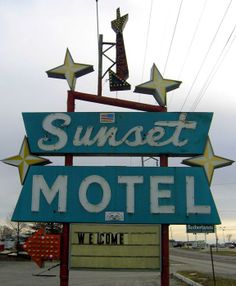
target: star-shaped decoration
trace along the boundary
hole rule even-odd
[[[69,50],[70,49],[67,49],[65,57],[64,64],[58,67],[52,69],[46,72],[49,78],[50,77],[55,78],[66,79],[71,90],[75,89],[76,80],[77,78],[89,73],[93,71],[94,70],[92,65],[89,65],[77,63],[74,62]]]
[[[51,163],[49,160],[36,156],[32,155],[30,152],[28,142],[26,137],[25,137],[22,144],[19,155],[14,156],[7,158],[1,161],[3,162],[10,165],[18,167],[19,171],[20,179],[22,186],[23,184],[29,168],[32,165],[43,165]]]
[[[151,77],[150,81],[146,82],[135,87],[135,88],[134,92],[153,95],[159,105],[164,106],[166,106],[166,93],[179,87],[181,83],[182,82],[168,79],[164,79],[161,74],[157,68],[155,64],[153,64],[151,71]]]
[[[234,161],[224,158],[217,156],[215,156],[211,143],[209,138],[208,138],[203,155],[198,156],[188,159],[182,161],[182,163],[191,166],[199,166],[204,168],[209,184],[211,184],[212,179],[214,171],[214,169],[219,168],[230,165],[234,163]]]

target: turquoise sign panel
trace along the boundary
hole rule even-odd
[[[49,167],[31,166],[12,218],[14,221],[53,222],[101,223],[138,224],[219,224],[220,220],[211,194],[205,174],[202,168],[174,167],[92,167],[77,167],[53,166]]]
[[[94,155],[106,155],[118,156],[125,155],[129,156],[166,154],[176,156],[187,156],[191,155],[202,154],[205,146],[212,117],[212,113],[192,113],[164,112],[162,113],[152,112],[81,112],[79,113],[23,113],[23,117],[31,152],[37,154],[45,155],[72,154],[83,156]]]

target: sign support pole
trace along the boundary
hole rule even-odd
[[[161,286],[169,286],[169,224],[162,224],[161,227],[161,258],[162,256],[161,263]],[[166,155],[162,155],[161,157],[160,155],[160,167],[168,167],[168,158]]]
[[[60,286],[68,286],[69,284],[69,244],[70,224],[68,223],[63,223],[63,228],[61,236],[61,245],[60,274]],[[68,93],[67,104],[67,112],[74,112],[75,110],[75,100],[73,94]],[[73,164],[73,155],[69,154],[65,156],[65,166],[72,166]]]
[[[103,66],[102,62],[103,58],[102,57],[103,41],[103,35],[99,35],[98,40],[98,81],[97,94],[98,96],[102,96],[102,64]]]

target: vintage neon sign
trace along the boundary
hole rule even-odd
[[[218,223],[219,219],[204,171],[200,168],[193,168],[183,167],[177,168],[171,167],[167,168],[143,167],[80,167],[75,166],[71,167],[32,167],[27,177],[13,216],[13,220],[20,221],[41,221],[95,223],[179,223]]]
[[[114,155],[119,154],[129,155],[134,154],[174,154],[178,155],[202,153],[207,139],[207,135],[212,117],[212,113],[145,113],[138,112],[134,113],[34,113],[24,113],[23,115],[30,146],[33,153],[46,154],[70,153],[83,155],[98,154],[103,155],[110,154]]]

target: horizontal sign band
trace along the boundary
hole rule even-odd
[[[216,224],[221,223],[211,194],[205,174],[202,168],[174,167],[167,168],[143,167],[53,167],[32,166],[30,170],[24,185],[13,216],[13,220],[18,221],[74,222],[89,223],[97,223],[142,224],[146,223],[159,224]]]
[[[212,118],[212,113],[203,113],[139,112],[83,112],[79,113],[23,113],[23,117],[31,152],[36,154],[47,155],[54,155],[73,154],[82,156],[95,155],[106,155],[120,156],[169,154],[175,156],[202,154],[205,146]]]

